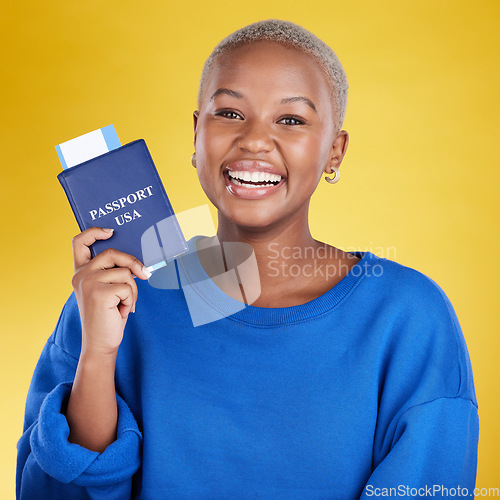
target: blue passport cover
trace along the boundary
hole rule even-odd
[[[164,263],[187,251],[187,245],[171,205],[144,140],[140,139],[63,171],[57,176],[65,192],[81,231],[94,226],[113,228],[115,233],[108,239],[96,241],[90,248],[93,257],[110,247],[132,255],[141,260],[146,267],[151,268],[161,267]]]

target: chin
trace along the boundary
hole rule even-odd
[[[242,228],[255,230],[260,229],[264,230],[279,225],[279,220],[277,220],[277,215],[275,210],[266,209],[263,207],[259,209],[258,207],[241,207],[237,208],[234,207],[230,210],[220,210],[221,215],[229,222],[237,226]]]

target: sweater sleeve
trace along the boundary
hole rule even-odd
[[[443,397],[412,407],[405,412],[398,421],[391,449],[385,458],[378,465],[370,477],[360,498],[387,496],[392,492],[392,496],[432,496],[436,497],[465,496],[472,493],[475,486],[479,424],[477,406],[470,400],[459,397]]]
[[[367,481],[361,498],[380,496],[451,496],[462,496],[455,490],[450,494],[449,489],[466,488],[471,494],[475,486],[479,430],[478,407],[474,386],[471,363],[462,330],[451,302],[438,284],[428,277],[416,271],[398,266],[395,270],[389,293],[397,293],[397,297],[382,297],[391,309],[384,318],[387,323],[387,337],[382,339],[383,353],[379,375],[378,409],[373,450],[372,472]]]
[[[32,379],[26,402],[24,432],[18,443],[16,486],[17,498],[22,499],[36,498],[41,499],[68,498],[75,499],[122,499],[131,497],[132,477],[141,465],[140,450],[142,437],[133,414],[123,399],[117,394],[118,418],[117,439],[101,453],[95,452],[68,441],[69,427],[64,413],[75,375],[78,359],[67,348],[79,346],[81,330],[76,301],[72,295],[65,305],[53,334],[43,349]]]

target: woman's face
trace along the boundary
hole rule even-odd
[[[232,50],[218,57],[206,83],[198,111],[194,113],[197,170],[202,187],[210,200],[218,209],[221,215],[239,226],[248,227],[270,227],[291,222],[307,216],[309,200],[325,170],[329,172],[334,156],[338,167],[347,146],[347,132],[341,131],[336,138],[336,129],[331,91],[321,68],[314,58],[296,49],[269,42],[259,42]]]

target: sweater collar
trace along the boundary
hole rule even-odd
[[[190,250],[187,255],[177,259],[179,276],[184,292],[196,296],[197,306],[204,309],[203,316],[210,315],[215,319],[224,319],[262,328],[287,325],[296,323],[319,316],[335,308],[357,285],[364,277],[370,274],[370,269],[377,256],[370,252],[355,251],[350,253],[360,259],[339,282],[322,295],[306,303],[294,306],[277,308],[266,308],[247,305],[225,294],[212,280],[205,271],[198,258],[196,250],[196,241],[204,236],[199,236],[189,240],[188,245]]]

